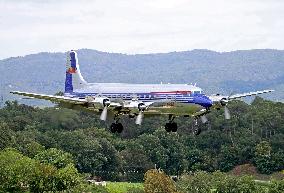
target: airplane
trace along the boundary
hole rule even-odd
[[[177,124],[174,119],[181,116],[187,117],[192,116],[194,119],[194,134],[199,135],[201,130],[198,124],[198,119],[203,123],[207,122],[206,114],[210,113],[213,108],[219,110],[224,107],[225,119],[230,119],[230,113],[227,105],[229,101],[238,99],[249,96],[268,93],[275,90],[265,90],[240,94],[235,94],[230,96],[226,96],[218,94],[209,96],[205,95],[202,89],[192,84],[139,84],[117,83],[88,83],[81,74],[77,54],[73,49],[67,53],[65,87],[64,96],[41,94],[17,91],[12,91],[11,93],[27,97],[48,100],[57,103],[62,107],[79,110],[85,110],[100,115],[100,120],[105,121],[111,116],[114,120],[110,127],[111,133],[121,133],[124,127],[119,121],[122,116],[127,116],[130,118],[136,118],[135,123],[141,126],[144,116],[155,116],[166,115],[169,117],[168,121],[165,125],[166,132],[176,132],[178,128]]]

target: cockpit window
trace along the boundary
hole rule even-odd
[[[194,91],[194,94],[201,94],[201,91]]]

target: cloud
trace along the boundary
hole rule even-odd
[[[35,0],[20,1],[12,0],[0,0],[0,40],[1,44],[0,53],[0,58],[21,55],[43,51],[65,51],[71,49],[88,48],[111,52],[134,53],[143,53],[164,52],[186,50],[201,48],[219,51],[227,51],[240,49],[269,48],[284,49],[284,22],[282,18],[284,18],[284,2],[273,0],[268,1],[256,0],[213,0],[147,0],[143,1],[133,0],[100,0],[88,1],[64,0],[60,1],[52,0],[47,1]]]

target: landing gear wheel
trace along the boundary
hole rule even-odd
[[[165,126],[165,130],[168,132],[176,132],[177,130],[177,123],[173,122],[168,122],[170,123],[166,123]]]
[[[165,125],[165,129],[167,132],[171,132],[171,130],[170,123],[166,123]]]
[[[171,131],[173,132],[177,132],[177,123],[173,122],[171,124]]]
[[[113,133],[117,132],[120,133],[123,131],[123,125],[120,123],[112,123],[110,127],[110,131]]]
[[[115,124],[117,125],[117,132],[120,133],[123,131],[123,125],[120,123]]]
[[[117,125],[116,123],[112,123],[110,127],[110,131],[113,133],[115,133],[117,130],[116,124]]]

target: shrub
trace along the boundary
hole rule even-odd
[[[269,186],[269,188],[268,193],[283,193],[284,191],[284,180],[279,181],[275,181],[273,180]]]
[[[144,193],[144,190],[143,189],[134,187],[135,188],[128,188],[127,193]]]
[[[256,167],[251,164],[242,164],[244,165],[239,165],[237,166],[231,171],[233,175],[239,176],[242,175],[253,175],[253,176],[257,174],[257,170]]]
[[[81,184],[77,186],[77,187],[73,189],[73,192],[83,192],[90,193],[88,192],[92,193],[90,192],[95,193],[110,193],[106,188],[106,187],[98,185],[93,184],[81,183]]]
[[[145,182],[144,183],[144,187],[145,193],[177,193],[177,190],[173,180],[162,171],[161,170],[151,169],[146,172],[144,178]]]

